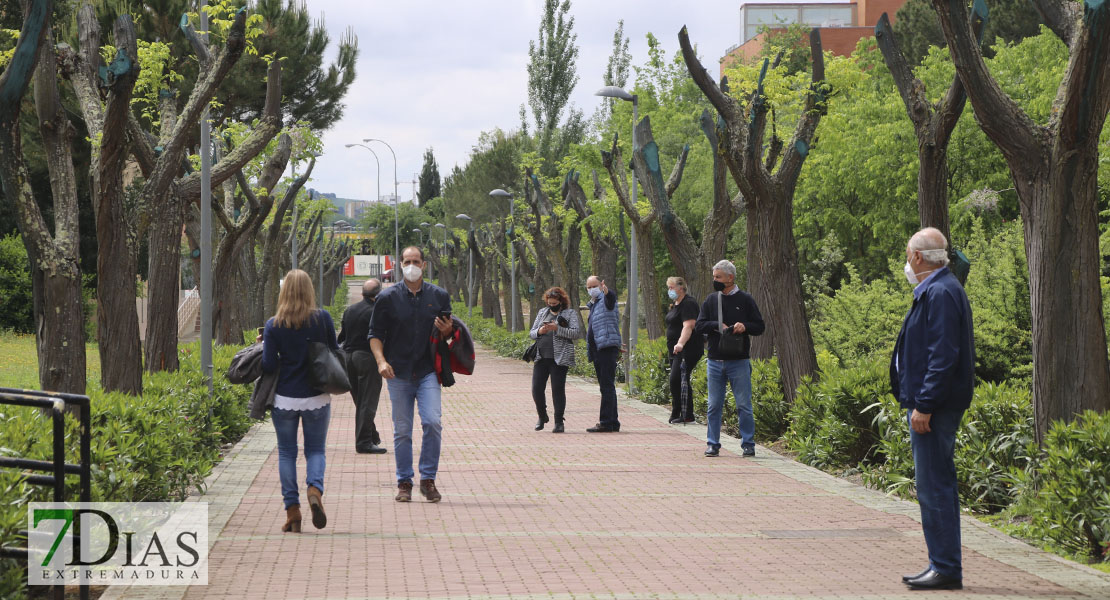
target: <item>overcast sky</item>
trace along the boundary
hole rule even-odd
[[[324,135],[324,155],[318,161],[310,187],[351,199],[373,199],[377,193],[374,157],[362,148],[345,149],[344,144],[377,137],[389,143],[396,153],[400,198],[411,199],[415,176],[420,170],[425,149],[432,146],[442,175],[446,176],[454,165],[464,165],[481,132],[495,128],[512,129],[519,127],[519,106],[527,100],[528,45],[537,35],[544,0],[306,0],[310,15],[324,22],[334,44],[350,26],[360,42],[356,79],[346,96],[344,118]],[[642,65],[646,57],[646,33],[655,33],[669,56],[678,49],[677,32],[685,24],[706,66],[715,77],[717,61],[727,48],[739,42],[739,0],[571,0],[579,51],[577,67],[579,82],[571,101],[590,116],[600,101],[592,94],[600,87],[618,20],[623,18],[634,65]],[[389,150],[383,144],[371,143],[381,162],[381,194],[392,192],[394,162]]]

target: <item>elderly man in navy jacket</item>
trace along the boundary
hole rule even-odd
[[[936,228],[925,228],[916,233],[907,244],[905,274],[910,283],[915,285],[913,302],[897,340],[890,366],[892,392],[908,415],[923,530],[928,550],[929,566],[921,574],[903,577],[903,582],[914,589],[962,589],[962,573],[959,500],[954,454],[956,432],[962,417],[972,400],[974,381],[974,348],[971,310],[964,288],[948,268],[947,240]]]

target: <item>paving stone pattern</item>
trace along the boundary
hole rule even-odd
[[[739,440],[726,438],[720,458],[704,458],[704,425],[667,425],[669,409],[622,398],[620,434],[589,434],[584,431],[597,420],[599,396],[594,383],[570,378],[565,435],[533,430],[535,415],[530,393],[530,366],[480,350],[476,376],[462,376],[443,396],[444,443],[437,484],[444,497],[439,504],[395,502],[394,454],[359,455],[353,447],[354,410],[349,396],[335,396],[328,442],[324,500],[329,522],[324,530],[313,530],[306,513],[303,534],[284,534],[275,437],[269,421],[254,427],[210,477],[207,494],[194,500],[210,502],[212,548],[208,587],[111,589],[103,598],[374,598],[680,599],[751,598],[915,598],[963,594],[978,598],[1110,598],[1110,576],[1038,551],[966,516],[964,522],[965,589],[961,592],[909,592],[900,581],[901,574],[919,572],[927,562],[916,506],[838,479],[759,448],[756,458],[741,458]],[[377,426],[391,442],[388,392],[384,388]]]

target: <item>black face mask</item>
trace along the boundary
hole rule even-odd
[[[726,285],[722,282],[718,281],[713,281],[712,285],[714,290],[718,292],[722,292],[726,289]]]

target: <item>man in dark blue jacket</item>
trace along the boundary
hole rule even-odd
[[[936,228],[925,228],[916,233],[907,244],[904,272],[910,283],[915,285],[913,304],[905,319],[891,359],[890,372],[892,393],[907,411],[923,528],[930,564],[921,574],[903,577],[903,582],[915,589],[962,589],[962,571],[959,500],[954,454],[956,432],[964,412],[972,400],[974,381],[974,348],[971,309],[964,289],[948,268],[947,241]]]

